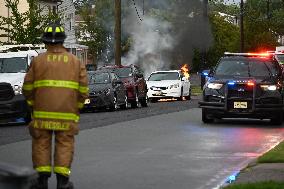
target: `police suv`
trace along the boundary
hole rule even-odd
[[[28,51],[10,52],[4,53],[0,53],[0,121],[16,122],[21,121],[29,122],[30,118],[29,108],[25,99],[22,93],[22,88],[24,80],[25,75],[28,68],[33,57],[37,56],[39,54],[33,50]]]
[[[268,54],[246,53],[225,53],[215,68],[208,73],[208,79],[203,88],[203,99],[199,103],[201,109],[202,107],[202,121],[205,123],[213,122],[215,118],[219,119],[224,118],[247,118],[270,119],[272,124],[282,125],[283,115],[283,78],[281,69],[274,57]]]

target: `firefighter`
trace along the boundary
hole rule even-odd
[[[25,77],[23,88],[23,92],[32,110],[32,120],[29,126],[30,135],[32,136],[32,158],[34,169],[38,172],[39,176],[32,188],[37,189],[48,189],[48,179],[51,175],[52,171],[56,174],[57,182],[57,189],[72,189],[73,185],[69,180],[71,166],[74,150],[74,135],[78,134],[79,109],[83,107],[84,102],[87,97],[88,92],[86,70],[85,65],[81,64],[78,59],[64,48],[63,43],[66,37],[63,27],[58,22],[54,22],[46,27],[42,36],[42,40],[45,44],[47,48],[46,52],[34,58]],[[55,141],[54,154],[52,151],[52,140],[54,134]],[[53,163],[52,160],[52,154],[53,154]]]

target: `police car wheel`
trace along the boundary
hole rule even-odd
[[[208,114],[206,110],[207,109],[202,109],[202,119],[203,123],[210,123],[214,122],[214,119],[210,118],[208,118]]]

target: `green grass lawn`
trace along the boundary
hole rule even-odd
[[[282,142],[277,145],[277,146],[258,158],[257,161],[257,163],[284,163],[284,142]],[[269,181],[271,182],[262,182],[247,184],[232,184],[226,187],[223,188],[225,189],[283,189],[284,187],[284,182],[282,183],[275,182]]]
[[[251,183],[249,184],[233,184],[226,187],[223,189],[283,189],[284,187],[284,183],[279,183],[270,181],[268,182]]]
[[[200,86],[192,85],[191,88],[191,92],[193,96],[201,95],[202,94],[202,90]]]
[[[274,148],[263,155],[264,156],[259,157],[257,162],[260,163],[284,163],[284,142],[282,142]]]

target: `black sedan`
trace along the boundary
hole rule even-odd
[[[115,73],[108,71],[90,71],[89,73],[88,71],[89,87],[89,97],[85,102],[84,108],[85,110],[98,109],[108,109],[112,111],[114,111],[120,107],[120,108],[125,109],[128,107],[127,98],[127,93],[125,88],[122,82]]]

